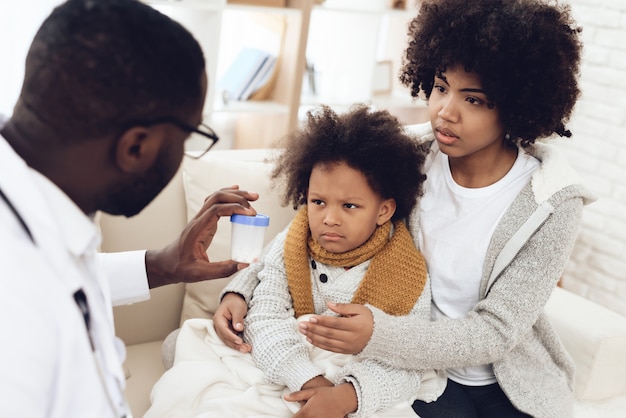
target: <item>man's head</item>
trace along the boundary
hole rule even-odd
[[[204,97],[201,79],[205,66],[201,49],[190,33],[179,24],[145,4],[131,0],[70,0],[55,9],[45,21],[35,36],[26,60],[25,77],[19,104],[27,107],[66,141],[117,134],[136,123],[164,116],[184,117],[190,110],[195,110]]]
[[[5,135],[26,160],[53,180],[85,210],[98,210],[130,216],[140,211],[171,179],[182,159],[183,143],[189,133],[170,123],[152,124],[156,120],[171,118],[195,127],[200,121],[207,85],[204,59],[200,46],[190,33],[179,24],[147,5],[135,0],[68,0],[53,11],[36,34],[27,56],[24,83],[9,126],[10,132]],[[81,157],[115,169],[90,174],[108,176],[100,180],[103,188],[85,200],[86,186],[68,180],[70,167],[59,173],[61,161],[42,161],[36,150],[75,166],[76,175],[81,175]],[[152,134],[161,136],[157,142],[146,141]]]

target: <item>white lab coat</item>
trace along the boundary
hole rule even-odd
[[[0,329],[3,335],[0,345],[0,358],[3,364],[0,368],[0,417],[63,417],[114,417],[122,415],[123,391],[125,380],[121,365],[124,357],[123,344],[114,335],[111,302],[116,299],[127,303],[149,297],[143,251],[117,255],[99,255],[96,251],[100,242],[99,232],[90,217],[86,216],[65,194],[46,178],[28,167],[0,135],[0,188],[12,203],[32,234],[34,243],[4,200],[0,200]],[[74,298],[74,293],[83,290],[89,305],[91,327],[95,350],[91,348],[84,316]],[[96,364],[101,366],[104,383],[100,377]]]

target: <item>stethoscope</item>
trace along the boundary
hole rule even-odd
[[[114,379],[118,384],[119,397],[121,404],[117,405],[112,395],[106,382],[104,369],[98,356],[93,333],[90,308],[87,300],[87,296],[81,287],[72,295],[79,309],[84,321],[89,342],[99,378],[109,404],[115,415],[121,418],[133,418],[126,402],[122,388],[117,379]],[[0,199],[2,199],[19,222],[24,231],[28,236],[31,242],[36,246],[36,242],[31,231],[23,218],[12,203],[0,188]]]

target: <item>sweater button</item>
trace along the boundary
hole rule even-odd
[[[315,260],[311,260],[311,265],[312,269],[316,269],[316,264]]]
[[[326,274],[322,274],[319,276],[319,280],[323,283],[326,283],[328,280],[328,276]]]

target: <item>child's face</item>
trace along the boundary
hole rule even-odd
[[[317,164],[311,172],[307,197],[309,225],[312,235],[325,250],[335,253],[342,253],[356,248],[365,242],[374,231],[377,225],[381,225],[391,218],[395,210],[395,201],[391,199],[383,199],[371,189],[365,177],[361,172],[350,167],[343,163]]]
[[[496,156],[502,150],[504,141],[505,132],[499,121],[499,114],[497,108],[490,108],[488,100],[484,93],[478,74],[466,72],[461,65],[448,69],[440,76],[435,76],[434,85],[428,105],[431,124],[440,149],[451,158],[475,157]]]

